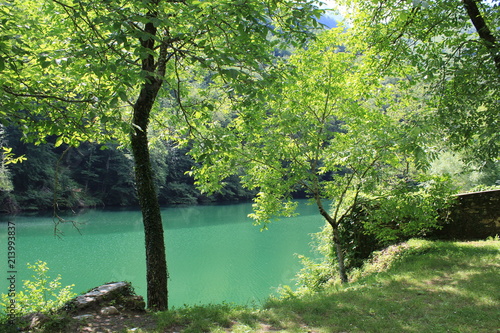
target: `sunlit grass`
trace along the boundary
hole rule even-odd
[[[346,286],[335,285],[319,293],[285,300],[270,300],[263,309],[251,309],[225,304],[184,308],[159,314],[160,331],[173,326],[177,331],[192,332],[261,332],[270,331],[295,332],[500,332],[500,242],[496,240],[477,242],[435,242],[420,240],[412,240],[407,243],[382,251],[360,271],[354,274],[354,281]]]

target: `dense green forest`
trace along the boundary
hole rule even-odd
[[[108,145],[84,143],[75,149],[66,145],[54,148],[55,138],[49,139],[47,144],[37,145],[21,141],[21,132],[15,127],[2,128],[2,143],[4,147],[10,147],[16,156],[23,156],[27,159],[20,163],[3,166],[2,173],[3,181],[0,193],[0,211],[4,213],[13,213],[43,210],[52,210],[56,204],[58,209],[75,209],[87,207],[105,208],[110,207],[137,206],[138,202],[134,185],[133,163],[130,151],[112,144]],[[153,165],[159,200],[162,205],[182,205],[248,201],[253,198],[256,192],[243,187],[238,176],[233,175],[224,180],[225,185],[220,192],[205,194],[195,185],[193,177],[188,174],[195,163],[188,153],[190,148],[180,148],[173,142],[162,141],[153,151]],[[475,163],[465,163],[459,153],[444,152],[430,165],[430,173],[451,176],[458,192],[485,189],[498,185],[498,162],[482,166]],[[293,197],[298,198],[306,197],[302,191],[295,191]]]
[[[133,162],[130,150],[118,148],[116,144],[106,145],[91,143],[83,143],[78,148],[65,145],[54,147],[56,137],[48,138],[48,143],[39,145],[23,142],[21,132],[16,127],[5,127],[3,131],[3,145],[12,149],[13,154],[27,158],[22,163],[12,164],[4,168],[3,173],[9,187],[4,188],[0,193],[0,211],[7,213],[14,213],[22,211],[43,210],[53,209],[55,204],[61,210],[88,207],[138,206],[134,181]],[[153,148],[152,153],[155,182],[158,193],[160,204],[164,205],[181,204],[192,204],[216,202],[234,202],[252,199],[254,192],[242,188],[238,178],[234,176],[225,180],[227,185],[223,191],[210,195],[203,194],[195,187],[193,178],[186,174],[194,165],[193,159],[186,154],[188,148],[179,148],[172,142],[162,141]]]
[[[0,43],[0,108],[3,157],[0,171],[2,211],[90,206],[139,205],[142,210],[145,234],[149,308],[160,310],[168,308],[167,269],[160,204],[254,199],[254,212],[251,217],[265,228],[274,218],[294,214],[297,194],[310,198],[326,221],[324,253],[329,265],[329,274],[338,274],[344,284],[349,281],[346,268],[352,249],[345,247],[361,235],[370,234],[383,244],[421,235],[440,226],[439,212],[448,205],[451,194],[479,185],[488,186],[498,183],[500,147],[498,97],[500,93],[499,1],[453,0],[334,1],[337,11],[344,19],[338,27],[327,30],[317,22],[324,13],[316,0],[230,1],[165,0],[137,1],[6,1],[0,10],[3,27]]]

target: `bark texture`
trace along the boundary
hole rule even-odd
[[[135,165],[135,171],[137,191],[142,213],[145,237],[147,281],[147,305],[150,310],[159,311],[168,309],[168,293],[167,282],[168,276],[164,240],[164,235],[160,208],[155,187],[150,158],[148,137],[147,132],[151,111],[163,81],[162,76],[154,76],[155,67],[155,57],[151,55],[142,61],[142,70],[150,74],[146,76],[138,98],[133,107],[133,130],[131,136],[131,142]],[[151,38],[141,42],[143,47],[152,50],[154,49],[154,40]],[[156,34],[156,29],[151,22],[145,25],[145,31],[153,36]]]
[[[134,124],[140,128],[135,128],[131,139],[135,165],[136,185],[142,213],[145,237],[147,280],[147,300],[148,308],[154,310],[163,310],[168,309],[167,270],[164,237],[161,214],[157,196],[154,184],[152,171],[149,154],[148,141],[146,130],[143,119],[147,119],[146,114],[148,113],[147,106],[138,102],[134,108]],[[147,92],[148,88],[144,87],[143,91]]]

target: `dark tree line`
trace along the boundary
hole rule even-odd
[[[12,187],[12,191],[0,190],[0,211],[4,213],[13,213],[22,211],[49,210],[55,207],[60,210],[88,207],[138,206],[133,170],[133,160],[129,150],[112,145],[89,143],[82,143],[78,148],[68,148],[65,144],[55,148],[55,138],[49,138],[47,144],[35,145],[21,141],[21,133],[17,128],[7,127],[3,138],[16,156],[23,155],[28,159],[23,162],[8,165],[9,176]],[[192,168],[194,161],[186,154],[189,148],[179,148],[170,142],[162,142],[152,150],[152,163],[159,200],[161,205],[206,203],[215,202],[232,202],[252,199],[252,193],[242,188],[237,176],[224,180],[228,185],[222,192],[209,196],[203,194],[195,187],[193,179],[185,173]]]

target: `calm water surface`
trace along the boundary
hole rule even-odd
[[[269,230],[260,232],[260,227],[253,225],[247,214],[251,213],[251,204],[242,204],[162,208],[169,273],[169,305],[220,303],[224,301],[245,304],[264,301],[280,284],[293,284],[294,273],[301,267],[295,253],[310,255],[310,234],[319,231],[324,222],[315,207],[301,202],[299,209],[300,216],[271,223]],[[49,216],[0,216],[0,276],[7,275],[7,221],[15,222],[16,229],[16,249],[17,291],[22,289],[22,280],[30,279],[31,272],[27,270],[26,264],[42,260],[47,262],[50,269],[49,274],[53,279],[60,273],[63,285],[75,284],[74,291],[80,293],[106,282],[121,280],[131,281],[139,295],[146,295],[144,238],[141,215],[138,210],[89,210],[70,218],[80,223],[80,233],[68,223],[59,228],[65,233],[60,239],[53,236],[53,219]],[[7,286],[6,278],[1,278],[0,283],[1,292],[5,293]]]

